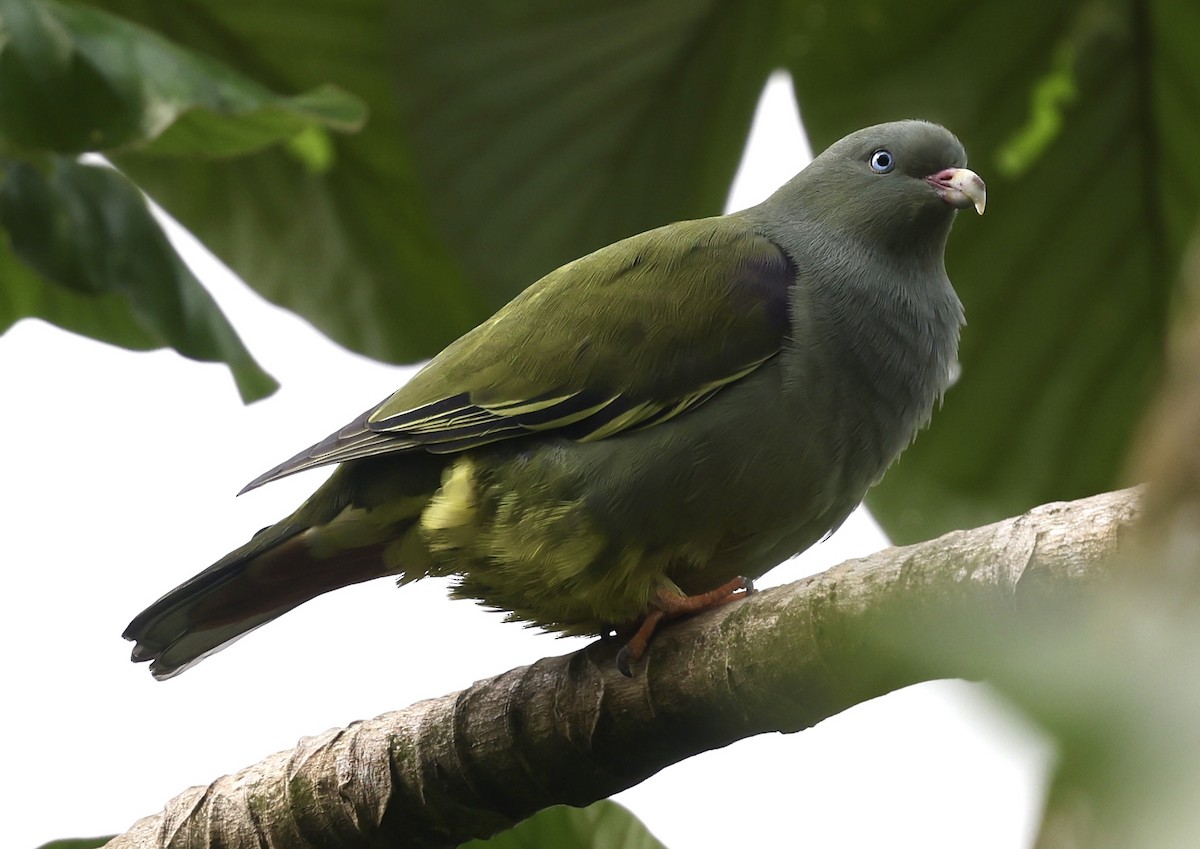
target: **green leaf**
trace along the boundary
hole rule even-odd
[[[989,207],[983,219],[961,215],[950,240],[946,266],[966,306],[968,322],[961,346],[962,376],[925,432],[872,494],[870,506],[897,542],[927,537],[950,528],[975,526],[1041,503],[1091,494],[1117,486],[1132,430],[1160,368],[1161,351],[1182,250],[1200,203],[1200,161],[1190,150],[1200,128],[1200,5],[1186,3],[1054,2],[1035,4],[938,0],[914,16],[900,6],[850,0],[798,20],[792,69],[806,127],[816,150],[858,126],[905,116],[928,117],[957,132],[988,185]]]
[[[512,828],[485,840],[475,840],[461,845],[460,849],[578,849],[665,849],[662,845],[631,812],[612,801],[601,801],[584,808],[557,806],[543,810]]]
[[[121,173],[53,156],[46,174],[24,161],[0,161],[4,169],[0,189],[0,223],[8,237],[0,246],[0,271],[6,284],[0,288],[0,329],[6,329],[22,317],[40,317],[71,330],[135,349],[169,346],[196,360],[228,362],[243,398],[248,401],[269,395],[278,385],[254,362],[216,305],[171,246],[138,190]]]
[[[379,0],[230,3],[196,0],[185,14],[167,14],[148,0],[109,0],[104,6],[156,27],[180,43],[193,45],[250,73],[266,67],[277,84],[300,89],[325,80],[357,93],[368,102],[372,121],[355,137],[333,139],[337,167],[314,176],[278,150],[230,163],[167,164],[137,153],[118,158],[120,165],[248,282],[271,300],[296,310],[341,343],[382,360],[409,360],[431,355],[556,265],[636,231],[675,219],[720,211],[763,81],[778,59],[776,18],[772,4],[683,0],[607,3],[404,3]]]
[[[78,838],[55,840],[42,845],[37,849],[99,849],[113,839],[115,835],[96,838]]]
[[[421,175],[443,231],[455,234],[454,249],[497,306],[549,270],[618,239],[674,220],[720,213],[741,154],[759,94],[780,53],[774,4],[675,0],[605,4],[546,1],[517,4],[494,3],[468,11],[454,3],[407,13],[398,60],[403,73],[399,91],[406,113],[417,118],[409,128]]]
[[[206,57],[183,50],[154,33],[96,9],[46,0],[0,0],[0,148],[12,151],[46,150],[68,153],[138,147],[164,155],[234,156],[257,150],[321,126],[343,131],[356,130],[365,120],[364,106],[355,98],[328,85],[291,98],[275,95],[258,82]]]
[[[205,161],[167,160],[149,153],[131,152],[114,157],[118,165],[262,295],[305,316],[323,332],[345,345],[379,359],[404,362],[426,357],[478,322],[490,309],[490,299],[467,278],[431,222],[423,191],[418,188],[395,95],[396,81],[392,53],[396,46],[390,5],[381,0],[221,3],[204,0],[168,10],[156,0],[116,0],[105,7],[156,28],[175,40],[225,60],[247,74],[267,74],[274,85],[303,91],[326,82],[354,92],[368,103],[372,120],[355,136],[305,134],[292,140],[286,149],[274,148],[234,160]]]

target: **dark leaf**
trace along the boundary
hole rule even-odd
[[[571,849],[664,849],[663,844],[656,840],[639,820],[625,808],[611,801],[601,801],[582,809],[565,806],[559,806],[543,810],[512,828],[486,840],[476,840],[463,844],[460,849]]]
[[[360,135],[333,140],[337,166],[321,176],[309,175],[278,150],[230,163],[167,164],[139,154],[119,158],[120,165],[263,295],[304,315],[340,342],[375,357],[401,361],[430,356],[554,266],[631,233],[678,218],[720,212],[762,84],[778,53],[774,5],[691,0],[610,3],[420,4],[364,0],[348,6],[323,0],[234,4],[200,0],[181,12],[141,0],[112,0],[103,4],[286,88],[304,88],[325,80],[354,92],[368,102],[372,119]]]
[[[327,127],[341,131],[357,129],[365,118],[362,102],[327,85],[292,98],[275,95],[257,82],[212,60],[179,48],[153,32],[93,8],[44,0],[0,0],[0,147],[15,150],[72,153],[139,147],[161,154],[186,154],[210,157],[238,155]]]
[[[111,834],[110,836],[94,838],[78,838],[55,840],[42,845],[37,849],[99,849],[115,837]]]
[[[5,282],[0,303],[0,329],[26,317],[39,317],[65,328],[130,348],[172,347],[195,360],[228,362],[244,400],[250,401],[272,393],[277,384],[254,362],[219,309],[174,250],[138,190],[116,171],[54,156],[46,173],[23,161],[7,161],[0,184],[0,226],[8,232],[0,257]]]

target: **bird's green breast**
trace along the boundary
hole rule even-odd
[[[485,447],[451,461],[441,487],[422,515],[419,530],[435,561],[434,574],[459,574],[458,594],[510,612],[511,618],[570,633],[593,633],[605,626],[631,621],[644,614],[659,588],[699,593],[738,575],[755,577],[810,544],[845,517],[862,495],[845,491],[837,440],[812,417],[792,408],[808,406],[798,398],[781,393],[783,369],[773,360],[753,379],[736,384],[679,421],[594,443],[578,443],[558,437]]]

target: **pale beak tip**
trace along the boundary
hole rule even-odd
[[[945,169],[925,179],[936,189],[943,200],[956,208],[962,209],[973,206],[979,215],[984,214],[986,203],[986,190],[985,183],[980,176],[966,167]]]

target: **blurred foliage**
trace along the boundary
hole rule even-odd
[[[1171,601],[1165,587],[1123,582],[1108,587],[1083,615],[1054,613],[1007,644],[994,645],[989,679],[1057,741],[1057,765],[1045,807],[1038,849],[1119,849],[1123,847],[1194,847],[1200,828],[1200,811],[1194,802],[1200,782],[1200,731],[1195,720],[1200,707],[1200,629],[1192,607],[1185,611]],[[1144,549],[1136,557],[1161,560],[1163,552]],[[1126,564],[1141,572],[1141,562]],[[1195,568],[1195,548],[1189,567]]]
[[[9,269],[0,292],[0,307],[13,316],[49,316],[59,326],[131,348],[152,348],[168,345],[194,359],[227,361],[243,398],[249,401],[272,393],[278,384],[255,363],[216,304],[174,250],[136,187],[117,171],[56,156],[49,159],[45,173],[27,161],[0,159],[5,174],[0,186],[0,224],[7,232],[7,247],[15,259],[5,262]]]
[[[0,307],[0,331],[23,318],[37,317],[108,342],[138,349],[171,346],[188,357],[228,362],[243,398],[252,400],[271,393],[277,384],[256,365],[225,318],[170,245],[141,194],[126,178],[98,165],[76,163],[72,155],[90,151],[138,150],[170,162],[242,155],[278,144],[312,171],[328,166],[318,139],[328,129],[353,130],[365,119],[361,101],[328,85],[293,97],[278,97],[252,79],[122,19],[88,7],[42,0],[0,0]]]
[[[98,849],[103,846],[112,839],[112,836],[92,838],[74,838],[57,840],[45,843],[37,849]]]
[[[597,849],[664,849],[663,845],[627,809],[612,801],[601,801],[583,808],[557,806],[543,810],[514,827],[485,840],[475,840],[461,845],[460,849]]]

